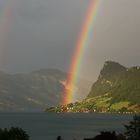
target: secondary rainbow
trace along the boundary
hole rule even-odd
[[[76,93],[75,85],[77,82],[78,75],[80,68],[82,59],[85,49],[89,49],[88,48],[90,44],[91,40],[93,34],[90,34],[93,32],[93,28],[94,24],[97,14],[101,0],[91,0],[91,2],[90,2],[86,17],[82,26],[81,31],[78,38],[74,52],[71,65],[70,64],[69,74],[67,78],[66,86],[65,91],[65,95],[63,103],[66,104],[70,103],[73,100]]]
[[[16,0],[4,0],[6,1],[2,0],[0,4],[2,3],[2,6],[0,10],[0,63],[4,63],[5,61],[4,62],[5,52],[4,52],[6,49],[6,44],[8,37],[8,33],[9,33],[11,28],[14,15],[14,12],[13,12],[15,8],[16,4]]]

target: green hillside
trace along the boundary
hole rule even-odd
[[[112,98],[111,102],[115,103],[113,102],[128,101],[134,103],[140,103],[140,68],[138,67],[126,68],[123,66],[119,64],[114,62],[109,61],[107,62],[106,62],[102,70],[101,71],[100,75],[98,78],[98,79],[93,85],[89,94],[87,98],[89,98],[102,95],[109,94]]]
[[[80,102],[72,103],[65,105],[63,105],[55,107],[47,108],[46,111],[49,112],[58,112],[56,113],[63,112],[74,112],[72,113],[82,112],[86,113],[90,112],[94,112],[107,113],[107,112],[112,113],[110,112],[115,113],[130,113],[134,112],[135,113],[140,112],[140,105],[136,104],[133,104],[127,101],[122,101],[114,103],[111,102],[112,98],[111,96],[110,98],[110,96],[106,94],[107,95],[98,96],[87,99],[84,100]]]
[[[110,61],[106,61],[103,68],[101,71],[97,81],[94,83],[89,94],[86,99],[81,102],[71,104],[72,108],[67,105],[62,106],[60,107],[48,109],[48,111],[53,111],[57,112],[57,110],[61,112],[65,111],[68,112],[106,112],[140,112],[140,68],[138,67],[127,68],[123,66],[118,63]]]

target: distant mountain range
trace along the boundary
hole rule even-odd
[[[106,61],[103,68],[101,71],[97,81],[94,83],[89,94],[86,99],[81,102],[78,102],[64,106],[48,109],[48,111],[73,112],[96,112],[94,111],[101,112],[140,112],[140,67],[136,66],[135,67],[127,68],[123,66],[116,62],[110,61]]]
[[[64,91],[67,75],[67,74],[58,70],[54,69],[43,69],[41,70],[40,70],[25,74],[15,74],[13,75],[2,72],[0,72],[0,111],[42,111],[46,108],[44,107],[54,106],[62,104],[62,102],[64,95],[63,91]],[[90,89],[91,83],[82,79],[80,83],[74,86],[78,87],[77,88],[77,92],[78,92],[76,100],[80,101],[81,100],[86,97],[89,89]]]

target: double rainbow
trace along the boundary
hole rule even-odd
[[[65,95],[64,99],[63,104],[67,104],[71,102],[73,100],[76,93],[75,85],[76,85],[78,79],[78,75],[81,64],[82,59],[85,49],[87,49],[90,43],[92,34],[93,28],[97,14],[101,0],[91,0],[87,13],[86,17],[82,26],[75,49],[69,71],[70,74],[68,75],[66,84]]]
[[[89,0],[91,1],[88,9],[87,14],[81,29],[75,49],[69,71],[70,74],[68,75],[67,80],[65,92],[65,97],[63,103],[65,104],[70,103],[73,99],[74,98],[76,89],[75,88],[75,84],[77,83],[77,79],[84,51],[88,48],[89,45],[91,40],[93,28],[99,7],[101,0]],[[1,51],[5,50],[5,45],[7,36],[10,29],[11,23],[13,16],[13,11],[15,6],[17,2],[17,0],[8,0],[5,2],[5,6],[4,6],[2,11],[0,8],[0,48],[2,48],[0,51],[0,61],[4,62],[1,60],[3,57],[4,52]]]

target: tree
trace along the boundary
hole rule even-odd
[[[5,129],[0,129],[0,140],[29,140],[29,136],[23,129],[16,127],[17,128],[11,127],[10,129],[4,128]]]
[[[130,121],[129,125],[125,125],[126,131],[125,133],[127,140],[140,140],[140,115],[136,115],[133,117],[133,121]]]
[[[101,133],[93,138],[86,138],[83,140],[117,140],[117,136],[115,132],[101,132]]]
[[[58,135],[57,140],[63,140],[61,136],[59,136]]]

